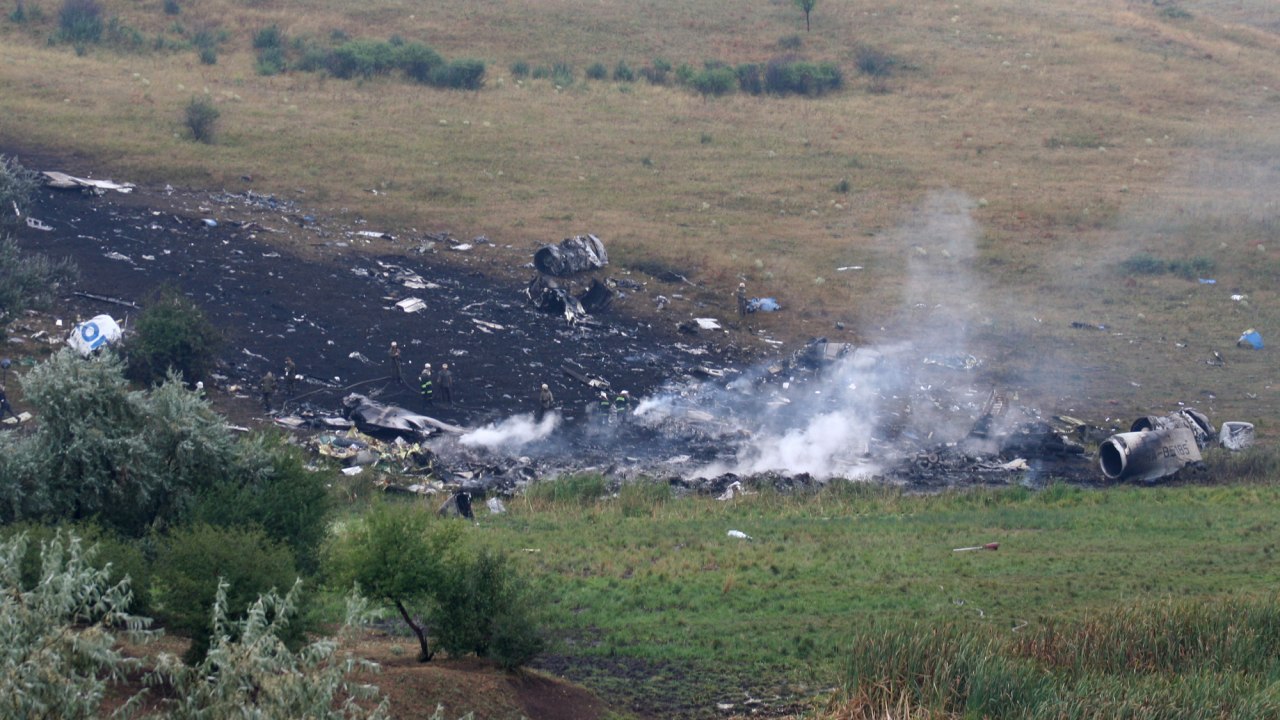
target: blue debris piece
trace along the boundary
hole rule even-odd
[[[752,313],[757,312],[774,312],[781,309],[781,305],[773,298],[751,298],[747,304],[747,311]]]
[[[1262,336],[1257,330],[1251,328],[1244,331],[1237,342],[1237,346],[1244,347],[1250,347],[1256,350],[1260,350],[1264,348],[1264,344]]]

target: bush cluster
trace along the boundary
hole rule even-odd
[[[273,75],[292,69],[304,72],[324,72],[341,79],[370,79],[399,72],[404,78],[421,84],[444,88],[474,90],[483,87],[487,67],[482,61],[471,59],[447,60],[431,47],[419,42],[408,42],[396,36],[386,41],[363,38],[352,39],[337,30],[331,38],[332,46],[327,48],[303,38],[297,38],[291,44],[277,26],[271,25],[258,31],[254,38],[254,46],[257,51],[257,71],[263,75]]]
[[[611,74],[602,62],[593,63],[585,70],[585,78],[592,80],[604,80],[610,78],[617,82],[633,82],[639,76],[656,85],[666,85],[673,81],[704,96],[721,96],[737,91],[755,95],[761,94],[818,96],[840,89],[844,83],[843,73],[835,63],[814,63],[785,55],[765,63],[745,63],[735,67],[719,61],[707,61],[701,70],[685,63],[674,69],[671,63],[660,58],[636,71],[624,61],[619,61]],[[517,78],[551,79],[559,87],[568,87],[574,83],[574,68],[560,61],[551,67],[531,67],[526,61],[518,61],[511,66],[512,75]]]

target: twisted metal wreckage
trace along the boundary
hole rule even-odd
[[[682,381],[681,399],[666,404],[661,412],[637,413],[613,425],[599,413],[569,411],[562,429],[545,449],[536,443],[521,448],[523,454],[487,452],[455,441],[471,430],[352,394],[345,402],[353,428],[346,434],[316,436],[312,443],[319,453],[349,462],[349,475],[373,464],[384,470],[386,490],[426,494],[466,492],[473,498],[514,494],[536,479],[581,471],[599,471],[619,482],[642,476],[666,481],[677,491],[732,497],[726,488],[768,485],[784,490],[824,484],[831,478],[816,474],[775,470],[752,472],[724,471],[705,476],[699,471],[739,458],[744,448],[763,440],[700,392],[713,384],[721,392],[730,385],[762,397],[776,397],[775,391],[786,387],[801,395],[836,363],[852,363],[871,370],[887,362],[878,351],[819,339],[805,346],[786,359],[757,370],[744,387],[747,373],[729,368]],[[1205,414],[1187,407],[1165,416],[1146,416],[1135,421],[1128,432],[1106,435],[1107,431],[1066,415],[1043,417],[1033,409],[1013,407],[999,390],[993,390],[962,405],[924,392],[903,400],[902,411],[886,413],[889,418],[911,414],[911,405],[945,406],[972,419],[968,434],[957,439],[922,437],[888,419],[864,446],[845,449],[843,477],[870,479],[924,490],[958,485],[1028,483],[1053,478],[1088,484],[1118,481],[1153,482],[1201,462],[1200,451],[1215,440],[1230,450],[1241,450],[1252,444],[1253,425],[1241,422],[1225,422],[1219,434]],[[1088,445],[1097,443],[1096,461]]]

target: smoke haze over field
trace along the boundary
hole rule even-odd
[[[550,443],[579,463],[600,465],[630,458],[644,466],[688,457],[682,474],[701,477],[772,472],[851,478],[873,476],[899,452],[885,435],[905,436],[916,443],[935,443],[964,437],[988,391],[970,388],[971,372],[977,364],[968,347],[968,327],[981,315],[981,287],[972,270],[978,231],[971,214],[976,205],[963,193],[948,191],[929,195],[895,234],[907,257],[909,272],[900,303],[908,336],[874,349],[832,343],[824,357],[797,358],[795,363],[776,361],[740,371],[728,370],[729,382],[678,382],[642,400],[631,417],[608,422],[608,413],[598,413],[585,432],[575,426],[560,434],[553,418],[535,425],[529,415],[518,415],[464,435],[459,442],[464,447],[509,455],[518,451],[550,458]]]

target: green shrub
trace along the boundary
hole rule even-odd
[[[59,15],[59,39],[81,47],[86,44],[100,42],[104,28],[102,4],[97,0],[63,0]]]
[[[189,102],[184,111],[185,125],[190,132],[193,140],[203,143],[212,144],[216,138],[216,130],[221,114],[214,104],[212,100],[206,97],[193,97]]]
[[[364,39],[349,40],[330,51],[327,67],[329,73],[341,79],[368,78],[389,73],[396,64],[396,55],[394,47],[387,42]]]
[[[26,555],[21,558],[20,575],[22,588],[32,590],[41,579],[41,563],[42,547],[61,538],[78,538],[91,552],[86,554],[89,565],[103,572],[106,579],[113,584],[128,580],[131,598],[129,609],[135,614],[148,614],[151,610],[151,567],[143,552],[142,543],[125,539],[92,523],[47,525],[29,522],[0,526],[0,539],[7,542],[22,534],[29,540]]]
[[[1161,9],[1160,13],[1162,17],[1177,20],[1188,20],[1193,17],[1191,13],[1184,9],[1175,5],[1169,5]]]
[[[838,193],[845,194],[850,193],[851,185],[847,178],[843,178],[837,182],[833,188],[833,191]]]
[[[16,221],[17,217],[13,212],[15,207],[21,209],[28,205],[34,192],[39,186],[39,175],[25,167],[15,158],[0,155],[0,222],[11,223]]]
[[[243,617],[246,608],[264,593],[292,587],[298,577],[292,555],[286,547],[272,541],[259,529],[219,528],[204,524],[176,528],[164,541],[158,555],[155,569],[157,617],[169,628],[191,638],[192,643],[183,658],[189,663],[200,662],[210,648],[212,632],[209,611],[218,595],[220,583],[226,582],[227,605],[234,617]],[[287,640],[300,641],[304,629],[300,623],[289,626]]]
[[[855,65],[860,73],[873,77],[884,77],[889,76],[898,64],[897,60],[889,54],[879,49],[864,46],[858,48],[855,54]]]
[[[816,64],[797,60],[790,57],[772,59],[767,65],[764,72],[765,91],[777,95],[796,94],[817,96],[836,90],[843,86],[843,74],[835,64],[831,63]]]
[[[140,667],[139,661],[126,657],[118,644],[117,633],[124,631],[132,641],[141,642],[146,620],[129,615],[129,584],[114,582],[94,564],[92,550],[83,549],[79,539],[59,536],[42,549],[41,582],[28,592],[20,592],[20,558],[28,554],[28,539],[20,535],[0,545],[0,621],[4,639],[0,646],[0,718],[94,718],[106,716],[100,711],[112,680],[119,680]]]
[[[284,544],[291,550],[300,570],[310,573],[318,572],[320,549],[326,535],[328,519],[335,503],[327,488],[336,478],[336,471],[310,471],[301,450],[284,442],[282,438],[274,434],[261,433],[241,440],[236,446],[234,466],[238,469],[235,477],[205,490],[195,502],[190,516],[192,522],[228,528],[260,527],[271,540]]]
[[[73,349],[65,348],[21,377],[24,397],[41,421],[30,436],[0,438],[0,521],[31,519],[70,521],[89,519],[130,537],[141,537],[154,527],[176,522],[188,511],[198,494],[236,473],[233,440],[222,418],[213,413],[205,402],[176,382],[168,382],[146,393],[129,389],[120,360],[110,350],[90,359],[81,358]]]
[[[510,66],[510,71],[513,77],[518,78],[527,78],[530,72],[530,65],[524,60],[515,62]]]
[[[457,551],[462,527],[460,523],[438,519],[419,506],[385,503],[376,505],[358,519],[346,525],[331,538],[324,555],[324,569],[331,585],[340,588],[356,586],[363,595],[382,604],[395,608],[418,639],[420,646],[418,661],[429,662],[433,656],[426,625],[420,618],[421,612],[432,607],[437,590],[450,576],[450,562]]]
[[[164,13],[168,15],[177,15],[181,13],[181,7],[178,0],[164,0],[163,7]]]
[[[675,80],[679,85],[689,85],[697,72],[692,66],[687,63],[682,63],[674,70]]]
[[[427,84],[431,82],[433,72],[445,64],[444,59],[433,49],[421,43],[414,42],[402,45],[396,48],[395,59],[396,64],[407,77],[419,83]]]
[[[264,76],[275,76],[287,70],[287,62],[285,50],[281,47],[267,47],[258,52],[255,69],[258,74]]]
[[[221,339],[220,334],[197,305],[172,287],[164,287],[154,293],[137,319],[133,336],[125,346],[130,376],[141,382],[154,383],[164,379],[171,370],[177,372],[190,384],[202,379],[213,366]]]
[[[277,25],[273,24],[259,30],[254,36],[252,43],[254,48],[260,50],[270,48],[283,48],[285,44],[285,38],[283,33]]]
[[[551,70],[544,66],[538,66],[532,69],[531,77],[534,79],[548,79],[551,75]]]
[[[551,69],[551,79],[554,84],[561,87],[569,87],[575,82],[575,73],[573,68],[568,62],[555,62]]]
[[[721,96],[732,92],[737,84],[737,75],[733,69],[725,67],[715,67],[696,72],[687,83],[696,91],[705,97],[710,96]]]
[[[216,65],[218,58],[216,48],[210,47],[203,47],[199,49],[198,56],[202,64],[209,65]]]
[[[672,70],[672,66],[670,62],[660,58],[655,58],[650,65],[642,69],[640,73],[646,80],[655,85],[666,85],[669,81],[669,75]]]
[[[587,67],[585,74],[588,79],[595,80],[605,80],[608,76],[608,71],[604,64],[599,62],[596,62]]]
[[[1174,260],[1169,262],[1169,272],[1173,274],[1188,280],[1200,278],[1206,278],[1212,275],[1216,269],[1216,262],[1211,258],[1203,256],[1198,256],[1184,260]]]
[[[738,66],[735,70],[739,89],[744,92],[754,95],[761,95],[764,91],[764,85],[762,69],[760,65],[753,63],[747,63]]]
[[[620,82],[634,82],[636,77],[635,73],[625,61],[620,60],[615,67],[613,71],[613,80]]]
[[[486,69],[483,61],[471,59],[462,59],[450,62],[434,69],[432,73],[432,85],[455,89],[477,90],[483,87]]]
[[[12,238],[0,238],[0,339],[4,338],[6,325],[27,308],[47,308],[55,296],[75,282],[79,272],[74,263],[68,259],[55,261],[40,253],[23,251]],[[8,200],[11,204],[17,200]]]
[[[544,649],[545,643],[535,620],[539,603],[524,578],[518,573],[510,557],[504,553],[486,548],[472,554],[455,555],[448,566],[444,582],[438,585],[434,594],[436,610],[432,614],[440,645],[452,658],[474,653],[480,657],[493,657],[505,670],[524,666]]]
[[[803,44],[803,37],[797,34],[794,34],[781,37],[778,41],[778,47],[783,50],[790,51],[795,51],[800,49]]]

